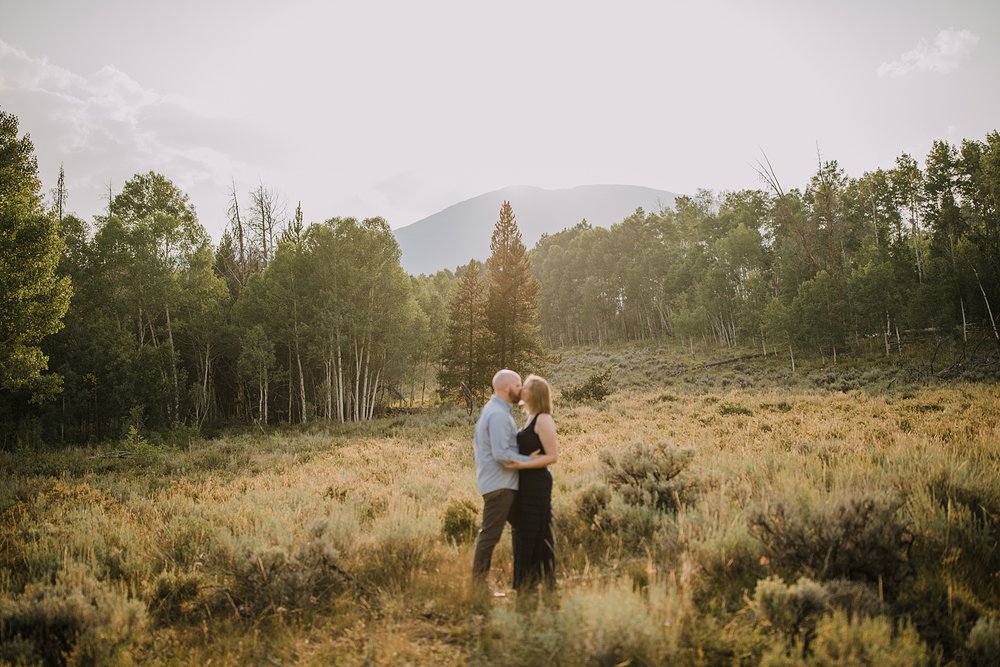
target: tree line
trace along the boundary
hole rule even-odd
[[[996,318],[1000,294],[1000,133],[992,132],[982,141],[964,140],[959,148],[941,140],[934,143],[922,168],[912,156],[902,154],[891,169],[879,169],[851,179],[835,161],[821,161],[806,188],[785,190],[769,164],[760,167],[767,189],[678,197],[672,209],[651,212],[639,211],[607,230],[583,223],[540,240],[531,256],[541,288],[540,307],[542,329],[548,345],[593,344],[672,337],[679,340],[726,346],[754,346],[760,351],[833,357],[846,350],[876,345],[889,354],[897,351],[900,331],[926,330],[940,339],[953,338],[966,342],[973,327],[999,343]]]
[[[260,184],[242,198],[235,183],[230,190],[227,227],[218,245],[213,245],[186,194],[165,176],[154,172],[134,175],[117,193],[109,193],[107,209],[90,223],[66,212],[70,198],[63,169],[48,199],[43,195],[30,136],[19,136],[16,117],[0,111],[0,204],[4,230],[0,242],[0,328],[0,444],[95,441],[119,438],[130,426],[147,432],[192,431],[229,424],[304,423],[311,420],[360,421],[373,418],[388,406],[421,403],[439,395],[482,397],[492,374],[488,364],[520,364],[541,353],[534,302],[537,290],[510,204],[505,204],[494,240],[496,257],[488,261],[489,299],[475,306],[472,356],[445,346],[458,331],[448,325],[450,315],[463,309],[450,298],[460,281],[451,271],[412,278],[401,269],[398,244],[384,219],[333,218],[306,225],[301,205],[288,217],[279,194]],[[499,331],[496,345],[480,338],[482,332]],[[459,276],[479,278],[479,262]]]
[[[546,347],[664,339],[823,356],[874,344],[890,353],[902,330],[924,330],[963,341],[974,331],[997,339],[994,308],[1000,299],[1000,133],[956,146],[936,141],[923,166],[903,154],[893,166],[850,179],[834,161],[822,162],[806,188],[785,191],[770,166],[760,168],[769,189],[678,197],[673,209],[635,213],[609,229],[582,224],[542,238],[530,252],[524,247],[511,203],[505,201],[494,229],[489,259],[431,275],[407,276],[400,266],[398,246],[385,220],[334,217],[307,225],[301,204],[289,216],[279,194],[262,184],[244,192],[230,187],[225,234],[214,245],[185,194],[169,178],[154,172],[135,175],[108,197],[107,209],[90,222],[68,213],[70,194],[62,168],[55,188],[44,196],[30,137],[19,135],[16,117],[0,111],[0,447],[22,443],[96,441],[118,438],[130,427],[152,432],[216,429],[225,425],[367,420],[391,406],[422,405],[439,398],[475,404],[487,396],[491,375],[500,366],[535,372],[544,366]]]

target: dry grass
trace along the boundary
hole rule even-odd
[[[885,603],[885,614],[872,621],[847,620],[831,607],[818,622],[818,647],[860,636],[896,647],[892,627],[899,627],[911,654],[971,661],[967,640],[974,626],[976,647],[988,644],[996,626],[977,621],[1000,613],[1000,480],[1000,390],[994,385],[964,384],[840,391],[809,381],[765,384],[766,367],[720,368],[699,383],[687,375],[665,376],[682,357],[656,360],[657,380],[634,377],[603,402],[558,406],[561,459],[554,471],[560,587],[557,599],[517,605],[512,594],[486,602],[467,587],[472,545],[442,533],[447,508],[478,502],[471,457],[471,423],[460,411],[445,409],[367,424],[272,433],[265,438],[245,434],[122,460],[99,457],[99,450],[0,454],[0,660],[39,657],[29,639],[12,633],[13,608],[23,617],[45,619],[69,574],[103,588],[108,604],[143,608],[136,632],[94,648],[93,624],[122,610],[64,622],[67,646],[85,635],[93,654],[162,664],[624,664],[792,663],[801,638],[774,628],[756,616],[752,599],[758,581],[776,576],[790,585],[805,574],[822,580],[822,570],[795,549],[798,532],[774,546],[755,531],[751,517],[783,503],[810,545],[825,538],[846,561],[869,546],[825,528],[851,519],[843,509],[850,498],[885,498],[892,518],[904,530],[897,563],[866,562],[867,590]],[[684,484],[676,503],[658,509],[608,489],[603,454],[661,442],[692,451],[677,479]],[[569,353],[551,372],[556,385],[584,377],[609,358],[596,350]],[[510,574],[510,543],[503,542],[495,559],[493,587],[506,591]],[[617,360],[642,376],[640,352],[623,351]],[[29,598],[39,586],[48,586],[44,605]],[[873,656],[889,649],[872,644]]]

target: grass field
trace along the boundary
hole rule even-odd
[[[239,434],[172,447],[147,442],[141,433],[102,448],[0,453],[0,661],[84,664],[692,664],[990,664],[1000,650],[1000,389],[994,382],[941,382],[901,370],[894,362],[844,361],[838,366],[800,366],[793,375],[785,358],[754,358],[711,366],[726,355],[693,361],[681,352],[632,347],[610,350],[566,350],[548,371],[557,389],[578,383],[594,371],[613,368],[612,394],[601,402],[557,403],[561,459],[553,471],[560,587],[554,598],[518,599],[509,590],[510,550],[505,538],[495,557],[493,587],[507,596],[479,600],[469,588],[472,537],[480,504],[474,485],[470,418],[460,409],[436,408],[361,424]]]

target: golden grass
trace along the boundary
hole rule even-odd
[[[518,613],[513,594],[484,603],[467,586],[472,545],[453,545],[441,536],[441,517],[449,501],[467,499],[478,505],[471,454],[471,421],[450,409],[360,425],[231,437],[196,445],[192,451],[163,451],[159,458],[136,470],[128,461],[110,464],[87,450],[2,456],[3,512],[0,521],[0,598],[15,601],[29,583],[51,581],[69,563],[80,563],[99,579],[148,605],[150,636],[136,639],[133,655],[147,662],[169,664],[443,664],[544,662],[547,655],[553,664],[632,660],[636,663],[759,661],[775,640],[756,624],[743,601],[753,593],[752,580],[771,574],[748,524],[747,509],[780,499],[816,508],[836,497],[869,491],[895,494],[903,500],[899,515],[921,544],[911,563],[921,577],[934,565],[941,570],[943,598],[925,597],[911,604],[919,626],[921,603],[952,617],[955,635],[925,634],[955,655],[977,615],[997,614],[999,580],[987,581],[969,558],[996,543],[997,506],[977,508],[935,496],[942,489],[971,489],[986,499],[1000,500],[1000,391],[996,386],[956,384],[879,393],[835,392],[802,387],[746,389],[669,382],[652,389],[626,388],[602,403],[557,406],[561,458],[554,470],[561,581],[558,606]],[[655,527],[640,540],[623,533],[598,543],[574,541],[591,529],[575,509],[583,489],[602,480],[601,453],[634,443],[664,441],[693,449],[694,457],[683,475],[693,489],[679,511],[655,517]],[[191,578],[194,587],[167,606],[157,588],[165,573]],[[510,575],[509,543],[504,541],[495,556],[493,586],[505,591]],[[323,590],[300,591],[320,569],[333,583]],[[266,586],[275,603],[252,599],[255,586]]]

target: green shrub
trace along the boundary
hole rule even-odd
[[[575,513],[581,522],[600,529],[612,499],[611,490],[605,484],[592,484],[584,489],[575,499]]]
[[[823,585],[806,578],[800,578],[796,584],[788,586],[775,576],[757,582],[753,600],[753,608],[759,619],[778,632],[783,638],[786,646],[797,646],[801,656],[809,654],[810,646],[816,634],[816,627],[821,617],[828,609],[829,595]]]
[[[777,645],[765,656],[761,664],[768,667],[790,667],[794,666],[853,667],[859,665],[876,665],[880,667],[912,667],[931,664],[926,645],[921,640],[915,629],[907,625],[895,628],[886,617],[849,619],[845,613],[837,611],[820,619],[815,628],[815,637],[809,652],[803,652],[801,645]]]
[[[745,527],[740,526],[721,534],[714,535],[704,541],[694,543],[689,548],[693,562],[697,565],[698,575],[695,580],[693,593],[695,601],[701,609],[721,608],[732,614],[743,607],[748,594],[752,592],[758,580],[765,576],[766,570],[761,561],[762,546],[747,533]]]
[[[719,406],[719,414],[725,416],[733,415],[748,416],[753,416],[753,411],[750,409],[743,406],[728,404],[723,404]]]
[[[240,615],[253,618],[267,613],[291,610],[309,610],[327,603],[330,599],[351,589],[354,579],[341,567],[339,550],[331,542],[323,524],[319,524],[313,529],[311,541],[293,549],[277,546],[245,550],[237,559],[231,571],[232,588],[226,592]]]
[[[479,528],[479,511],[475,504],[467,499],[453,499],[448,502],[442,517],[441,534],[446,541],[457,544],[465,544],[474,540]]]
[[[424,535],[403,533],[384,536],[363,550],[359,575],[366,584],[385,591],[396,592],[406,589],[413,583],[416,574],[429,568],[434,560],[433,544],[430,538]]]
[[[608,386],[611,378],[612,370],[610,368],[592,373],[586,380],[579,384],[569,386],[562,391],[561,397],[569,402],[600,401],[612,393],[612,389]]]
[[[811,507],[805,503],[778,501],[749,512],[749,524],[752,532],[763,544],[771,564],[779,572],[789,577],[803,575],[819,580],[850,579],[876,584],[880,579],[890,582],[900,577],[912,536],[895,515],[901,504],[897,499],[870,495],[835,498],[818,507]]]
[[[693,451],[673,447],[668,443],[661,441],[654,444],[634,443],[622,453],[604,452],[602,458],[608,483],[629,505],[653,507],[658,509],[675,511],[679,508],[689,489],[685,483],[677,478],[688,465],[693,457]]]
[[[862,583],[846,579],[836,579],[824,582],[824,588],[828,595],[828,603],[831,607],[842,611],[851,619],[858,617],[866,617],[870,618],[878,616],[885,612],[885,606],[873,589]]]
[[[490,625],[489,664],[601,667],[619,665],[649,665],[672,664],[680,649],[680,637],[687,610],[676,592],[656,584],[647,591],[635,591],[630,583],[616,582],[607,587],[570,590],[556,607],[541,606],[535,610],[520,613],[507,609],[498,609],[493,612]]]
[[[108,587],[96,579],[80,565],[69,563],[58,574],[54,584],[30,583],[21,595],[13,599],[0,599],[0,659],[14,664],[81,665],[118,665],[132,663],[132,651],[139,648],[147,641],[147,624],[146,609],[141,601],[129,598],[122,589]]]
[[[148,604],[149,611],[159,626],[163,627],[176,623],[190,622],[201,618],[194,614],[205,602],[201,595],[206,583],[198,573],[181,573],[170,571],[163,571],[157,578],[153,585]]]

